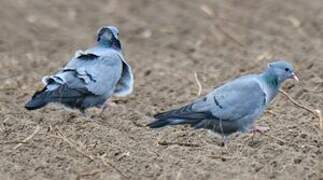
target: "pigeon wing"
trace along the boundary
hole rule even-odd
[[[119,55],[122,60],[122,72],[121,77],[118,82],[115,89],[114,94],[114,95],[119,96],[125,96],[131,94],[133,90],[134,80],[133,73],[131,67],[125,60],[121,54],[119,54]]]
[[[84,81],[86,85],[85,85],[88,90],[94,94],[99,95],[107,95],[111,96],[112,95],[117,84],[120,79],[122,71],[122,62],[118,55],[114,54],[110,54],[112,55],[107,55],[99,57],[97,57],[90,61],[86,60],[84,66],[76,68],[76,72],[77,70],[79,78],[85,77],[89,80],[85,81]]]
[[[233,121],[238,120],[250,115],[251,116],[256,113],[261,111],[265,108],[266,100],[266,95],[260,86],[256,78],[257,77],[250,76],[248,77],[243,77],[227,83],[225,85],[221,86],[210,93],[206,96],[194,102],[192,106],[192,110],[196,112],[209,112],[213,115],[215,119],[226,121]]]
[[[69,88],[78,89],[85,89],[91,93],[95,95],[110,96],[112,95],[117,84],[120,79],[122,71],[122,62],[118,55],[114,54],[111,54],[103,56],[97,56],[93,54],[86,54],[72,59],[63,69],[53,76],[47,77],[46,76],[44,80],[47,85],[51,79],[60,84],[67,84]]]

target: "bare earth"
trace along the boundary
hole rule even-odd
[[[170,127],[153,130],[143,126],[151,121],[154,113],[180,106],[196,98],[198,89],[194,79],[194,71],[197,73],[203,87],[203,95],[219,84],[243,74],[261,72],[272,58],[288,58],[296,67],[302,80],[299,84],[289,80],[284,86],[284,90],[301,103],[316,108],[323,108],[323,4],[321,0],[268,0],[264,1],[254,0],[243,1],[239,0],[135,0],[86,1],[68,0],[47,1],[39,0],[1,0],[0,5],[0,105],[0,179],[128,179],[296,179],[323,179],[323,138],[317,118],[305,111],[296,107],[282,95],[278,95],[268,111],[257,123],[272,128],[266,135],[256,135],[253,141],[248,134],[232,137],[226,149],[220,146],[221,140],[204,130],[195,130],[185,126]],[[121,37],[126,57],[134,69],[136,82],[134,94],[125,98],[112,98],[118,107],[111,107],[101,118],[95,109],[90,110],[88,118],[80,116],[79,112],[70,112],[53,106],[49,106],[40,110],[29,112],[23,108],[24,104],[36,90],[42,86],[40,80],[42,76],[53,73],[67,62],[77,49],[90,47],[94,43],[96,31],[101,25],[116,24],[121,30]]]

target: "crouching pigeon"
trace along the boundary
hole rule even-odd
[[[43,82],[45,86],[42,90],[35,93],[30,101],[26,103],[25,108],[29,110],[33,110],[41,108],[50,103],[59,103],[65,105],[66,107],[78,109],[82,112],[91,107],[100,107],[103,111],[107,106],[106,102],[112,95],[119,96],[124,96],[129,94],[132,92],[134,82],[131,68],[125,60],[123,56],[121,45],[119,38],[119,30],[113,26],[106,26],[98,29],[96,46],[93,47],[84,51],[78,50],[72,59],[59,71],[55,75],[43,77]]]
[[[263,73],[243,76],[227,83],[217,88],[204,97],[198,99],[190,104],[180,108],[157,114],[153,117],[157,120],[147,125],[152,128],[159,128],[168,125],[173,125],[188,124],[195,128],[203,128],[211,130],[223,136],[224,138],[233,133],[237,132],[264,131],[268,128],[255,126],[255,120],[260,116],[261,116],[266,108],[277,94],[280,87],[283,82],[288,79],[294,79],[298,81],[298,78],[295,73],[292,65],[285,61],[277,61],[268,65],[267,69]]]

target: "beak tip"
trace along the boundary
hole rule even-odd
[[[295,74],[293,74],[293,79],[297,81],[298,83],[299,81],[299,79],[297,75]]]

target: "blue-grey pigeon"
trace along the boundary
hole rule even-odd
[[[50,103],[59,103],[65,105],[66,107],[78,109],[82,112],[91,107],[98,107],[104,110],[107,104],[106,102],[112,95],[119,96],[125,96],[131,93],[133,89],[134,80],[131,68],[125,60],[123,56],[121,44],[119,38],[119,30],[113,26],[104,26],[97,31],[97,41],[95,46],[84,51],[78,50],[74,56],[63,68],[54,75],[50,76],[46,76],[42,79],[45,86],[42,90],[35,93],[30,101],[26,103],[25,108],[29,110],[33,110],[41,108]]]
[[[262,131],[268,129],[255,126],[255,120],[260,116],[261,116],[266,108],[277,94],[280,87],[283,82],[288,79],[294,79],[298,81],[298,78],[295,73],[292,65],[285,61],[280,60],[269,64],[265,71],[263,73],[259,74],[246,75],[231,81],[217,88],[205,96],[194,101],[190,104],[180,108],[157,114],[153,117],[157,120],[147,125],[152,128],[159,128],[168,125],[188,124],[195,128],[204,128],[223,135],[224,138],[233,133],[238,132]]]

